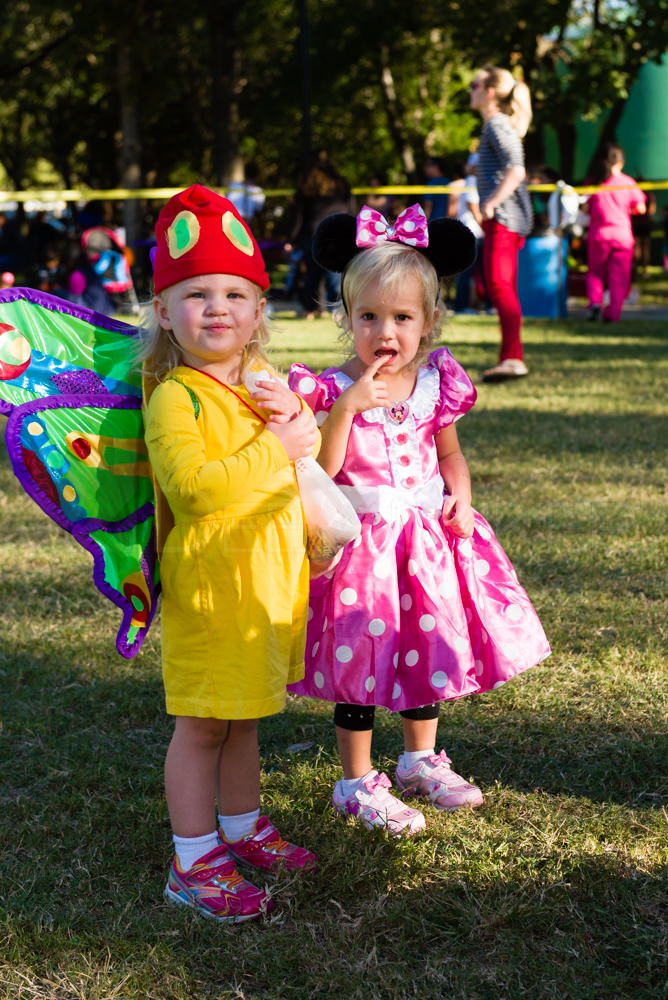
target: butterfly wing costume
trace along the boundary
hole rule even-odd
[[[155,548],[153,488],[144,440],[141,376],[136,366],[137,328],[31,288],[11,288],[0,292],[0,413],[7,415],[6,444],[14,472],[27,494],[93,556],[93,579],[96,587],[121,610],[122,620],[115,643],[120,654],[129,659],[137,653],[154,616],[159,589],[159,574]]]

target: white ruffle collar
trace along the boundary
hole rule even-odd
[[[412,394],[406,401],[409,407],[409,413],[419,420],[427,417],[434,411],[440,395],[440,371],[431,365],[424,365],[419,368],[415,388]],[[368,423],[394,424],[385,407],[376,407],[359,414]],[[333,374],[333,379],[336,385],[342,392],[350,386],[354,380],[338,369]]]

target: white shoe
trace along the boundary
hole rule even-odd
[[[529,371],[525,363],[519,359],[506,359],[495,366],[485,371],[482,376],[482,382],[498,382],[510,380],[522,377],[528,375]]]

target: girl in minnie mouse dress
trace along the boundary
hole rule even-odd
[[[419,205],[405,210],[391,229],[379,213],[365,207],[357,218],[342,213],[325,219],[314,236],[314,254],[324,268],[343,272],[341,325],[352,337],[353,353],[343,366],[316,375],[303,365],[293,365],[288,383],[313,409],[323,434],[319,461],[352,502],[361,520],[361,536],[345,548],[337,565],[311,584],[305,679],[290,687],[293,692],[336,702],[334,717],[344,777],[334,788],[333,801],[336,812],[354,815],[368,828],[383,827],[392,835],[416,833],[425,827],[424,815],[393,796],[389,778],[371,767],[371,745],[375,706],[380,705],[402,715],[405,749],[396,768],[396,785],[405,795],[425,796],[435,807],[448,810],[482,804],[482,792],[454,772],[444,751],[434,752],[440,702],[496,687],[545,658],[550,650],[538,618],[507,557],[486,520],[471,507],[470,476],[454,425],[475,403],[476,392],[466,373],[446,348],[430,350],[439,331],[440,279],[472,264],[476,242],[468,229],[454,219],[438,219],[428,225]]]

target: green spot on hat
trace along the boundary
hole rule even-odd
[[[175,260],[189,251],[198,241],[200,230],[199,222],[195,214],[187,210],[179,213],[174,219],[167,232],[167,237],[170,256]]]
[[[231,211],[226,211],[222,217],[222,228],[224,233],[230,241],[237,249],[250,256],[254,254],[254,247],[249,234],[245,226]]]

